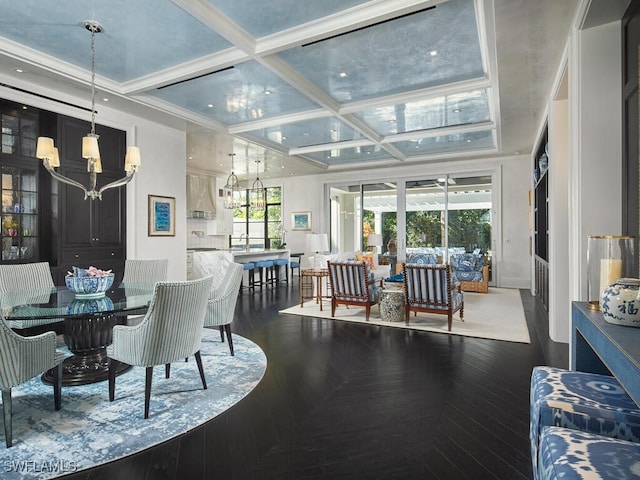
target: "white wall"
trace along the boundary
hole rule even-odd
[[[621,63],[621,22],[614,22],[585,30],[575,30],[570,37],[569,92],[569,115],[570,119],[569,216],[570,268],[568,282],[570,286],[570,296],[567,301],[586,301],[586,265],[587,237],[591,235],[618,235],[622,232],[621,197],[622,162]]]
[[[502,218],[497,220],[501,221],[502,231],[502,253],[497,260],[496,270],[498,274],[499,286],[519,288],[530,288],[531,284],[530,275],[531,261],[529,223],[529,191],[531,187],[532,175],[529,156],[525,155],[520,155],[502,163],[501,188]]]
[[[186,247],[187,243],[186,212],[186,138],[185,132],[135,117],[126,116],[121,120],[136,125],[136,143],[140,148],[143,162],[139,172],[127,189],[127,257],[131,259],[148,259],[165,258],[169,259],[168,278],[175,280],[186,279]],[[176,235],[172,237],[148,237],[148,195],[176,197]]]
[[[328,226],[326,215],[328,193],[324,185],[352,183],[356,184],[361,181],[381,180],[390,181],[404,177],[430,177],[445,174],[496,173],[500,183],[496,187],[499,197],[494,209],[494,230],[496,245],[496,271],[500,272],[498,278],[498,286],[518,288],[529,288],[531,267],[528,246],[529,238],[528,215],[528,193],[531,183],[529,157],[524,155],[471,161],[449,161],[416,166],[410,165],[375,169],[371,168],[355,172],[328,173],[321,175],[298,177],[288,177],[282,180],[283,192],[283,217],[287,226],[287,245],[290,250],[305,252],[305,232],[290,232],[290,217],[292,211],[312,211],[313,232],[327,232]]]

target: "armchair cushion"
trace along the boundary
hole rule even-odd
[[[457,272],[481,272],[484,264],[484,258],[482,255],[470,253],[465,253],[463,254],[458,254],[452,255],[450,260],[453,270]]]
[[[407,263],[415,264],[428,265],[434,265],[438,264],[438,256],[433,253],[414,253],[410,254],[407,260]]]

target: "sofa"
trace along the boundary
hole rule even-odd
[[[474,253],[452,254],[450,260],[453,276],[460,282],[460,286],[463,291],[483,293],[488,293],[489,269],[488,264],[484,255]]]

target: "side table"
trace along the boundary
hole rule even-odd
[[[380,306],[380,313],[382,321],[395,322],[401,322],[405,320],[405,295],[404,290],[395,288],[397,289],[386,289],[382,291],[382,296]]]
[[[300,306],[303,307],[305,300],[316,299],[316,304],[320,305],[321,312],[323,308],[322,301],[323,298],[332,298],[328,295],[322,295],[323,287],[323,278],[327,278],[329,275],[328,269],[315,270],[313,269],[304,269],[301,273],[300,298]]]

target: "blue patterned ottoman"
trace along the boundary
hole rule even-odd
[[[567,370],[549,367],[535,367],[532,371],[530,397],[530,429],[531,455],[534,477],[537,478],[537,469],[539,438],[542,428],[546,426],[558,426],[619,439],[640,442],[640,410],[614,377]]]
[[[581,480],[585,479],[594,480],[602,479],[615,480],[640,479],[640,444],[631,442],[559,427],[544,427],[540,436],[540,458],[537,476],[541,480]]]

